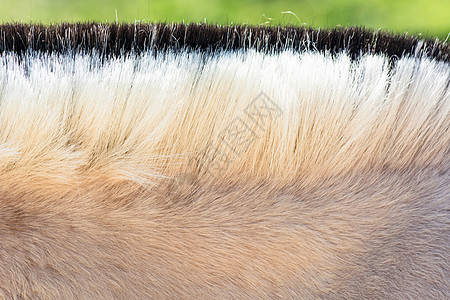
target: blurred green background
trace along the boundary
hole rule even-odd
[[[253,24],[303,24],[320,27],[355,25],[362,25],[376,29],[380,28],[397,32],[408,32],[414,34],[420,33],[425,36],[436,36],[442,39],[446,39],[450,31],[450,0],[402,0],[398,1],[382,0],[339,0],[335,1],[329,0],[280,0],[276,1],[262,0],[251,0],[247,1],[231,0],[106,0],[0,0],[0,22],[7,22],[18,21],[27,23],[32,22],[53,23],[63,21],[91,21],[112,22],[116,21],[116,11],[118,22],[129,22],[140,21],[144,22],[167,21],[204,22],[226,24],[238,23]]]

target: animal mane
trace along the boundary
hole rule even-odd
[[[30,25],[0,24],[0,261],[0,297],[71,298],[81,294],[94,298],[107,297],[154,297],[159,298],[215,296],[329,298],[354,295],[377,296],[444,297],[450,290],[449,261],[450,241],[447,233],[431,241],[429,230],[448,230],[450,146],[450,48],[446,42],[359,28],[316,29],[295,27],[218,26],[202,24],[89,24]],[[64,237],[71,238],[68,252],[61,251],[56,259],[52,253]],[[18,247],[18,235],[28,230],[39,237]],[[416,260],[418,272],[405,261],[390,265],[389,258],[401,260],[402,255]],[[38,264],[40,260],[64,275],[61,279]],[[80,270],[58,259],[66,255],[76,260]],[[383,260],[388,267],[377,275],[372,272]],[[98,262],[105,262],[105,275],[99,274]],[[191,282],[181,276],[192,272]],[[153,272],[143,270],[155,264]]]

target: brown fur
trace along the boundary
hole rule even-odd
[[[165,187],[120,195],[133,187],[122,185],[115,186],[113,193],[98,194],[86,188],[50,199],[40,199],[24,193],[2,191],[0,197],[0,261],[0,295],[6,299],[103,299],[107,298],[130,299],[266,298],[327,299],[445,299],[449,290],[448,231],[448,190],[449,175],[432,169],[417,170],[378,170],[325,179],[305,185],[301,178],[287,185],[265,181],[252,183],[248,180],[226,183],[199,182],[189,188],[167,194]],[[167,204],[169,198],[175,202]]]

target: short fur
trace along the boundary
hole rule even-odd
[[[437,43],[430,53],[421,40],[395,57],[385,49],[383,53],[366,50],[369,44],[362,44],[358,56],[355,51],[285,47],[281,49],[193,49],[184,45],[157,51],[129,49],[114,54],[77,48],[45,50],[25,44],[25,50],[11,49],[14,27],[7,27],[0,64],[0,299],[359,299],[447,299],[450,294],[450,87],[450,68],[445,44]],[[210,40],[201,40],[196,45],[216,45]],[[54,42],[46,38],[42,40],[48,45]]]

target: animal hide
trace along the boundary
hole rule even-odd
[[[155,24],[63,24],[51,26],[7,24],[0,26],[0,299],[450,299],[450,49],[447,43],[356,28],[317,30],[308,28]]]

